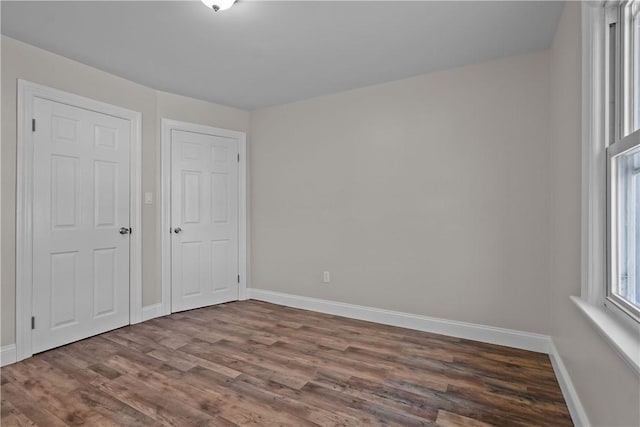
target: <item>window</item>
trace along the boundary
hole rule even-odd
[[[619,2],[581,2],[582,26],[582,242],[581,297],[570,297],[578,308],[636,374],[640,375],[640,306],[638,301],[640,274],[640,173],[640,129],[640,65],[640,36],[638,11],[640,0]]]
[[[608,147],[609,167],[609,210],[608,214],[609,222],[609,276],[607,294],[607,300],[623,311],[636,319],[640,318],[640,164],[640,132],[636,132]]]
[[[607,81],[605,87],[606,94],[607,176],[607,283],[605,304],[613,309],[617,310],[640,322],[640,130],[640,55],[640,0],[631,0],[618,3],[607,11],[606,56],[608,63],[605,73]]]

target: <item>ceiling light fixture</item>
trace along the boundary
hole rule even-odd
[[[201,0],[206,6],[212,9],[216,12],[226,10],[230,8],[235,2],[237,0]]]

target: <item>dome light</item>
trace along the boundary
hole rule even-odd
[[[237,0],[201,0],[206,6],[212,9],[216,12],[226,10],[230,8],[235,2]]]

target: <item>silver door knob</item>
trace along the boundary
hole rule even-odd
[[[126,234],[130,234],[131,230],[131,229],[126,227],[122,227],[119,229],[119,233],[124,235]]]
[[[174,229],[174,233],[178,234],[179,233],[183,230],[179,227],[177,227]]]

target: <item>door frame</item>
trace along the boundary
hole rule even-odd
[[[238,300],[246,300],[248,296],[247,288],[248,284],[247,253],[247,177],[246,148],[246,132],[223,129],[210,126],[162,118],[161,123],[161,184],[160,203],[162,208],[160,225],[161,241],[161,286],[162,290],[161,311],[158,316],[171,314],[171,191],[171,134],[173,130],[191,132],[233,138],[238,140],[239,159],[238,168],[238,272],[240,276],[238,287]]]
[[[16,257],[16,355],[18,361],[32,356],[31,325],[33,284],[32,280],[33,268],[33,159],[34,154],[32,124],[34,99],[39,98],[123,119],[130,122],[130,226],[134,230],[130,235],[129,324],[139,323],[142,319],[141,220],[141,123],[142,117],[141,113],[42,85],[19,79],[17,99],[17,146]]]

